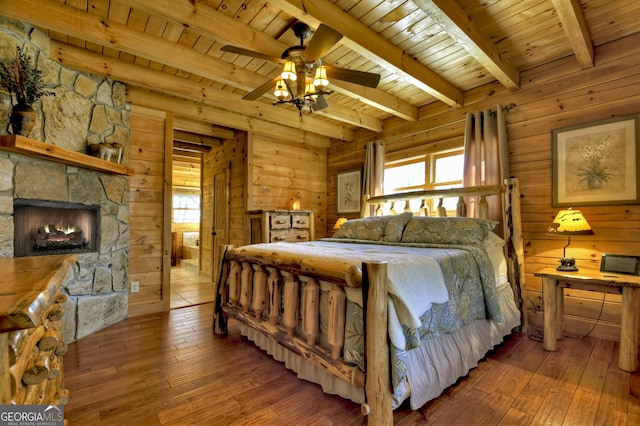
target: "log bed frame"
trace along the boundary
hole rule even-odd
[[[363,263],[362,269],[352,267],[346,275],[327,263],[311,267],[300,264],[300,258],[276,256],[252,256],[240,249],[232,250],[233,246],[225,246],[221,255],[213,323],[214,333],[226,334],[228,318],[232,318],[267,336],[294,353],[351,385],[364,388],[365,402],[361,407],[364,415],[368,415],[368,424],[382,425],[393,424],[392,396],[389,370],[389,348],[387,328],[387,263]],[[368,198],[368,202],[373,205],[394,201],[416,199],[458,197],[477,197],[481,199],[489,195],[503,194],[503,226],[509,278],[517,305],[521,310],[522,328],[527,329],[522,308],[521,288],[524,277],[522,238],[520,224],[519,188],[517,179],[505,180],[505,185],[484,186],[415,192]],[[365,355],[366,375],[357,367],[347,363],[340,357],[344,340],[345,312],[345,287],[363,287],[365,340]],[[332,287],[328,296],[329,312],[327,338],[331,351],[315,345],[319,327],[318,320],[320,280],[330,283]],[[263,317],[264,306],[278,306],[270,311]],[[295,330],[300,322],[303,336],[296,335]],[[278,324],[278,315],[282,311],[282,325]]]

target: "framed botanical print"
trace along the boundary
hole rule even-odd
[[[552,175],[552,207],[565,207],[591,205],[632,204],[638,203],[640,182],[637,166],[640,153],[638,141],[640,115],[637,114],[552,130],[553,169]]]
[[[362,169],[356,169],[337,173],[336,178],[336,198],[336,209],[338,214],[345,213],[359,213],[361,209],[362,185]]]

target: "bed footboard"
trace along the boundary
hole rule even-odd
[[[392,424],[392,412],[387,325],[386,282],[386,264],[380,263],[363,264],[364,275],[355,270],[349,271],[348,276],[340,281],[332,270],[319,270],[313,275],[306,271],[296,269],[294,265],[283,265],[282,261],[270,263],[267,259],[250,258],[226,245],[222,255],[218,293],[214,318],[214,329],[217,334],[226,334],[226,318],[232,318],[261,333],[311,363],[353,386],[366,389],[367,401],[362,406],[362,411],[373,424]],[[344,361],[341,356],[345,340],[345,286],[353,286],[357,283],[363,286],[366,317],[365,321],[366,335],[367,346],[365,355],[368,372],[367,377],[359,368]],[[328,295],[326,322],[326,341],[328,348],[323,347],[318,343],[320,310],[320,280],[331,285]]]
[[[317,341],[320,325],[320,284],[317,277],[277,265],[270,265],[246,258],[227,247],[219,283],[224,283],[219,290],[220,295],[214,325],[218,333],[226,331],[224,322],[220,315],[235,319],[269,337],[296,354],[356,387],[364,387],[364,373],[357,367],[346,363],[341,357],[344,342],[345,310],[346,297],[343,284],[337,280],[332,282],[328,297],[327,336],[328,349],[319,345]]]

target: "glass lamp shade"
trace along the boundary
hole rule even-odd
[[[323,66],[321,66],[316,69],[313,83],[316,88],[318,91],[322,91],[329,85],[329,81],[327,75],[326,68]]]
[[[306,83],[305,90],[305,97],[313,101],[317,100],[316,88],[313,83],[309,81],[309,82]]]
[[[287,60],[284,65],[283,70],[281,74],[281,78],[284,80],[288,80],[295,81],[297,78],[296,71],[296,67],[294,62],[290,60]]]
[[[279,101],[283,101],[287,99],[289,97],[289,93],[286,85],[284,81],[285,80],[278,80],[276,83],[276,88],[275,86],[274,94],[278,99]]]

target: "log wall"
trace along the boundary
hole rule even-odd
[[[314,238],[325,237],[327,206],[327,148],[309,145],[302,142],[292,142],[275,137],[250,132],[247,151],[248,159],[247,177],[248,187],[247,210],[268,209],[291,209],[293,201],[298,200],[300,204],[300,209],[314,211],[315,234]]]
[[[151,110],[133,105],[131,109],[131,157],[130,164],[135,174],[130,179],[130,236],[129,281],[139,281],[139,293],[129,293],[129,316],[161,311],[165,310],[165,302],[163,298],[163,244],[165,237],[163,233],[163,226],[165,210],[164,201],[165,157],[165,147],[167,119],[167,113]],[[169,299],[167,294],[166,303]]]
[[[558,210],[551,205],[552,183],[552,160],[551,133],[552,129],[637,113],[640,109],[640,36],[632,36],[597,48],[595,53],[596,65],[583,71],[572,56],[521,73],[521,89],[511,92],[494,83],[465,93],[465,107],[456,109],[450,108],[439,102],[420,108],[420,121],[409,123],[395,118],[386,120],[383,134],[359,131],[355,142],[333,141],[328,156],[328,224],[335,222],[335,172],[363,167],[365,142],[381,139],[387,141],[387,152],[410,156],[413,149],[427,145],[434,148],[461,145],[464,131],[464,114],[468,111],[516,104],[515,108],[507,113],[511,175],[520,179],[522,198],[522,220],[525,251],[525,302],[530,322],[541,327],[542,313],[541,280],[532,274],[546,266],[556,266],[567,239],[546,236],[545,232]],[[573,238],[566,254],[576,258],[579,269],[598,269],[602,253],[640,255],[640,204],[630,205],[579,207],[593,228],[595,236]],[[620,321],[620,296],[606,295],[604,305],[602,294],[567,289],[565,301],[565,331],[581,336],[590,332],[595,336],[618,341]]]

